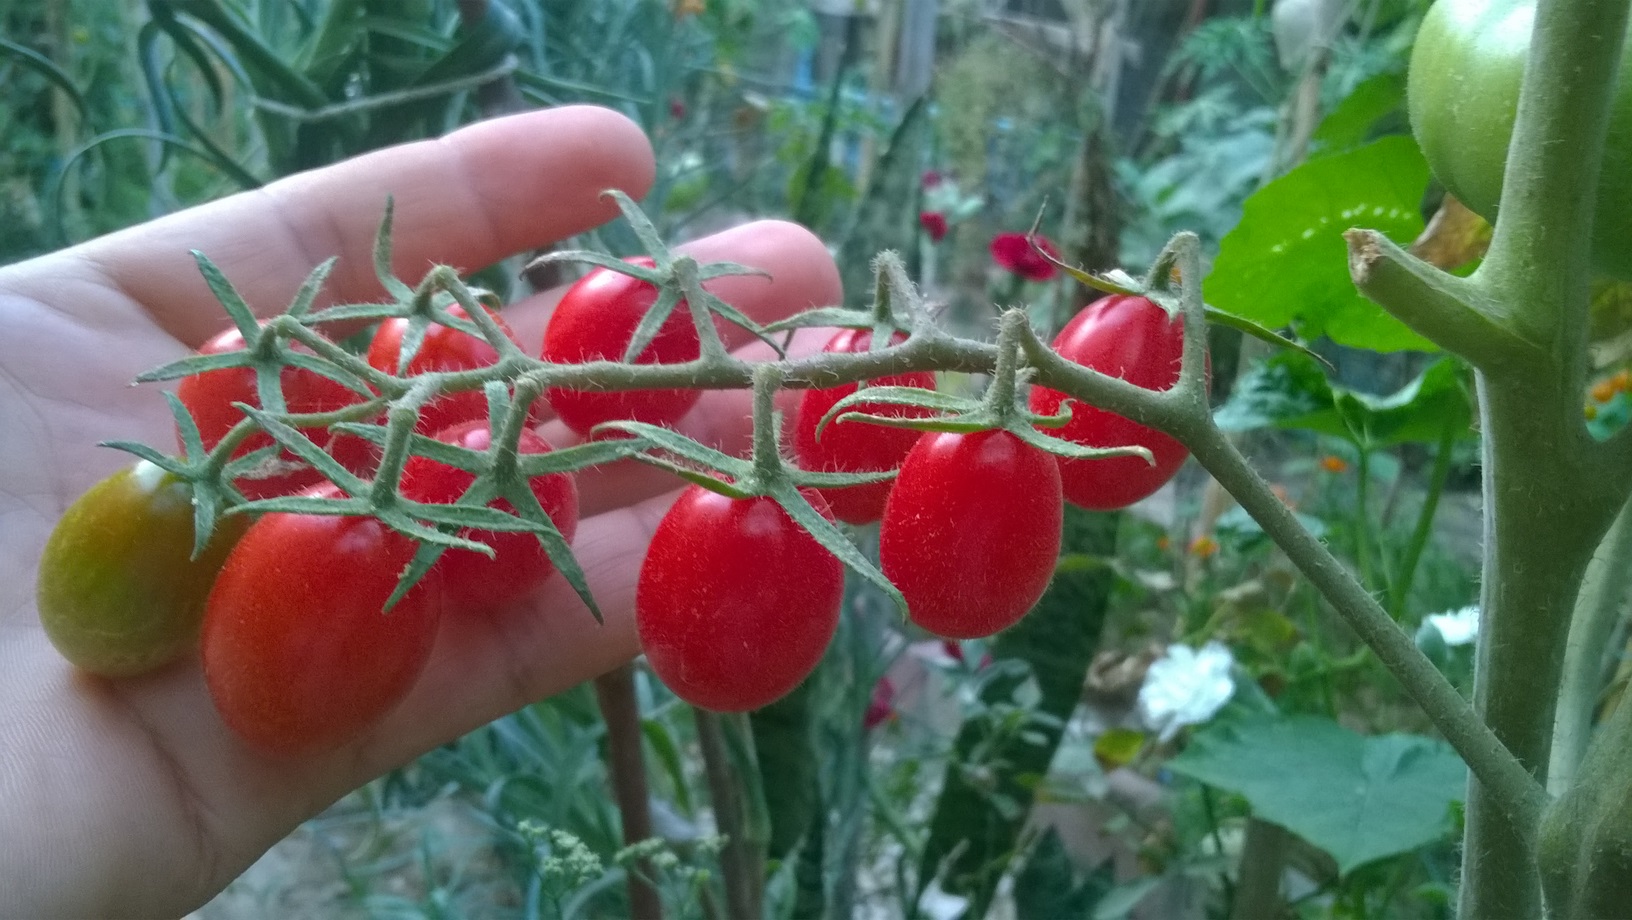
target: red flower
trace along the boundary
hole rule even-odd
[[[924,172],[921,177],[921,187],[925,189],[931,189],[941,184],[944,178],[939,171],[931,169]]]
[[[871,730],[896,715],[892,705],[895,692],[893,684],[888,677],[883,677],[877,683],[864,716],[864,729]]]
[[[676,98],[672,98],[669,103],[669,114],[672,120],[683,120],[687,113],[687,108],[683,100]]]
[[[1011,272],[1033,281],[1048,281],[1057,275],[1057,268],[1033,248],[1032,241],[1051,257],[1058,259],[1058,250],[1050,240],[1040,234],[1033,236],[1023,233],[1001,233],[993,239],[990,247],[991,255],[998,265]]]
[[[945,237],[948,229],[947,219],[943,213],[934,211],[920,212],[919,220],[920,226],[928,235],[932,241],[938,243]]]

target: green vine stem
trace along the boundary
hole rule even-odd
[[[1579,410],[1585,375],[1592,214],[1612,95],[1627,18],[1627,0],[1553,0],[1538,5],[1509,159],[1498,219],[1487,258],[1471,278],[1459,281],[1430,268],[1370,234],[1350,232],[1351,272],[1364,293],[1397,317],[1476,366],[1484,436],[1485,550],[1480,632],[1474,694],[1475,706],[1490,728],[1536,782],[1545,782],[1571,619],[1588,560],[1627,494],[1628,464],[1623,437],[1602,445],[1588,436]],[[1468,792],[1460,917],[1535,916],[1543,912],[1533,819],[1507,808],[1507,795],[1476,770]]]
[[[1179,382],[1167,392],[1155,394],[1136,389],[1127,395],[1097,375],[1064,359],[1032,335],[1021,342],[1042,383],[1171,434],[1185,444],[1197,461],[1234,497],[1392,673],[1500,803],[1501,811],[1532,833],[1547,799],[1544,788],[1481,720],[1453,685],[1433,666],[1377,600],[1296,517],[1213,422],[1206,405],[1205,379],[1200,354],[1204,339],[1199,240],[1181,233],[1170,246],[1187,283],[1180,293],[1185,322],[1186,351]],[[1162,259],[1154,270],[1165,270]]]
[[[618,805],[624,846],[632,846],[654,836],[643,751],[643,738],[632,664],[627,663],[595,679],[596,699],[606,727],[607,760]],[[663,906],[657,889],[651,880],[657,878],[650,858],[644,856],[635,860],[627,874],[626,889],[631,916],[662,920]]]
[[[1451,471],[1455,446],[1463,426],[1451,422],[1445,426],[1438,443],[1426,491],[1413,532],[1400,560],[1399,569],[1391,585],[1389,609],[1394,619],[1399,622],[1404,617],[1411,589],[1422,554],[1433,534],[1433,526],[1439,503]]]
[[[1568,636],[1554,728],[1547,783],[1550,791],[1561,796],[1574,781],[1593,734],[1593,718],[1610,666],[1617,656],[1611,638],[1627,612],[1628,595],[1632,588],[1632,567],[1626,563],[1632,558],[1632,502],[1624,505],[1588,566]]]

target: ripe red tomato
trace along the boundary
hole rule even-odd
[[[1068,322],[1053,342],[1054,349],[1068,360],[1147,389],[1164,390],[1178,381],[1184,323],[1144,297],[1116,295],[1096,300]],[[1090,405],[1074,401],[1070,423],[1047,433],[1076,443],[1094,447],[1144,446],[1155,456],[1154,466],[1137,455],[1087,460],[1059,459],[1065,499],[1090,510],[1112,510],[1128,506],[1154,493],[1174,476],[1188,455],[1183,445],[1168,435]],[[1041,414],[1057,414],[1066,396],[1058,391],[1037,386],[1030,394],[1030,409]]]
[[[488,544],[496,553],[492,558],[470,550],[448,549],[434,566],[441,571],[449,608],[471,607],[489,610],[515,602],[543,584],[555,569],[537,538],[528,533],[467,530],[460,535]],[[453,504],[475,480],[471,473],[415,455],[406,462],[401,481],[402,495],[424,503]],[[559,473],[531,478],[531,491],[565,540],[572,541],[578,521],[578,499],[575,481],[570,474]],[[476,451],[486,451],[491,444],[491,432],[485,419],[465,422],[436,433],[435,439]],[[519,453],[548,454],[551,446],[535,432],[523,428],[518,443]],[[502,499],[491,502],[490,507],[513,512],[513,505]]]
[[[389,613],[381,612],[417,545],[371,518],[272,513],[254,522],[230,555],[209,596],[201,635],[205,681],[223,720],[248,745],[266,754],[300,757],[332,750],[357,737],[405,696],[429,658],[443,608],[440,574],[432,570]],[[331,487],[320,487],[311,494],[334,494]]]
[[[549,362],[563,364],[584,363],[597,360],[621,361],[639,323],[658,296],[656,287],[613,270],[597,267],[573,285],[561,298],[550,318],[544,334],[542,357]],[[587,434],[596,425],[606,421],[629,420],[669,426],[685,415],[700,397],[698,391],[687,389],[592,391],[556,388],[545,391],[545,397],[564,423],[580,434]],[[701,346],[685,302],[676,307],[649,346],[638,357],[636,363],[682,363],[699,358]],[[649,258],[628,259],[631,264],[653,266]]]
[[[468,370],[490,366],[498,361],[498,352],[484,339],[441,324],[433,324],[428,328],[420,348],[407,366],[407,375]],[[480,388],[444,394],[424,406],[416,430],[423,434],[436,432],[468,420],[488,420],[486,397]],[[366,360],[371,366],[392,374],[398,373],[403,337],[408,325],[408,319],[392,318],[380,323],[371,341]],[[514,334],[498,314],[488,311],[504,334],[515,340]],[[460,319],[469,315],[461,306],[451,306],[449,312]]]
[[[769,704],[794,689],[816,666],[836,631],[843,594],[843,568],[837,558],[799,527],[773,499],[762,497],[736,500],[693,484],[678,499],[656,528],[639,576],[636,598],[636,623],[642,646],[654,672],[679,698],[714,711],[744,711]],[[805,493],[818,510],[831,517],[824,501],[814,493]]]
[[[51,533],[40,561],[36,589],[38,613],[48,638],[68,661],[87,672],[109,677],[132,676],[151,671],[196,648],[207,595],[227,555],[248,524],[247,518],[232,515],[218,520],[205,551],[196,559],[190,559],[194,538],[191,486],[146,461],[141,461],[95,484],[70,506]]]
[[[880,531],[880,561],[884,573],[906,598],[911,621],[944,638],[975,638],[991,635],[1019,621],[1041,597],[1053,574],[1060,548],[1063,514],[1060,474],[1053,456],[1029,445],[1007,431],[991,430],[971,433],[932,432],[924,434],[906,458],[886,504]]]
[[[830,423],[817,440],[816,425],[836,403],[858,390],[854,383],[836,387],[807,390],[802,394],[793,432],[793,449],[800,466],[813,471],[836,472],[866,472],[896,469],[917,441],[921,432],[853,421]],[[839,489],[820,490],[837,518],[856,525],[879,520],[892,484],[888,481]],[[858,353],[868,351],[873,332],[869,330],[844,329],[836,334],[823,349],[831,353]],[[935,390],[935,373],[924,371],[893,375],[873,380],[872,384],[882,386],[909,386]],[[863,403],[856,410],[894,417],[924,417],[928,411]],[[892,337],[891,345],[904,341],[907,336],[898,332]]]
[[[233,403],[260,406],[255,372],[247,367],[208,371],[181,379],[176,392],[196,423],[206,450],[214,447],[243,416]],[[305,369],[285,368],[279,377],[286,404],[290,413],[311,413],[331,411],[362,401],[360,396],[337,382]],[[322,475],[285,450],[279,458],[298,467],[266,478],[240,478],[235,484],[250,499],[292,494],[324,481]],[[363,475],[372,470],[378,451],[363,438],[330,435],[325,429],[315,428],[302,431],[350,470]],[[245,349],[243,336],[235,326],[220,333],[199,348],[200,354],[222,354]],[[274,444],[269,435],[257,432],[244,440],[234,457]]]

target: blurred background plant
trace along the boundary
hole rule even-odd
[[[1448,617],[1475,597],[1478,500],[1469,490],[1477,444],[1467,371],[1364,303],[1349,284],[1339,232],[1358,217],[1450,268],[1478,260],[1481,224],[1446,217],[1403,119],[1403,65],[1426,0],[66,0],[0,0],[0,262],[12,261],[367,150],[525,107],[586,101],[619,109],[646,127],[658,152],[659,180],[644,205],[667,237],[697,236],[752,215],[798,219],[832,243],[856,306],[869,295],[871,255],[897,249],[955,331],[988,334],[993,304],[1027,303],[1039,328],[1054,329],[1093,296],[1064,277],[1021,276],[993,255],[993,239],[1040,224],[1067,263],[1140,272],[1175,230],[1197,231],[1211,263],[1205,291],[1212,305],[1297,334],[1322,357],[1270,354],[1224,327],[1213,330],[1214,406],[1305,522],[1355,568],[1451,678],[1466,687],[1472,638]],[[376,782],[301,829],[199,916],[738,916],[1449,917],[1463,771],[1394,684],[1247,518],[1195,468],[1127,514],[1068,514],[1066,549],[1051,591],[1022,625],[987,642],[945,643],[906,629],[868,587],[852,587],[840,633],[818,673],[791,697],[744,720],[698,716],[636,666],[504,718]],[[1626,422],[1631,297],[1606,287],[1598,314],[1597,383],[1582,406],[1605,433]],[[510,292],[567,278],[518,276],[517,261],[483,273],[483,283]],[[615,225],[579,242],[629,253],[635,240]]]

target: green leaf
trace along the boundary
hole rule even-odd
[[[1312,136],[1312,140],[1322,152],[1336,153],[1357,147],[1371,139],[1380,130],[1396,129],[1403,132],[1407,127],[1404,116],[1406,80],[1404,72],[1385,72],[1374,76],[1360,83],[1322,120]]]
[[[1314,361],[1293,352],[1272,356],[1243,375],[1233,390],[1230,400],[1215,413],[1215,423],[1225,431],[1243,431],[1268,427],[1306,430],[1331,435],[1374,449],[1408,443],[1437,444],[1447,428],[1471,431],[1472,405],[1462,363],[1448,356],[1435,361],[1393,394],[1379,396],[1333,385]]]
[[[1344,231],[1359,225],[1375,229],[1405,244],[1421,233],[1420,200],[1429,178],[1426,162],[1411,137],[1396,134],[1345,153],[1311,160],[1261,188],[1246,200],[1241,221],[1224,239],[1205,286],[1206,299],[1221,310],[1273,327],[1294,326],[1301,338],[1311,341],[1323,335],[1341,344],[1380,351],[1436,350],[1432,344],[1359,294],[1350,280]]]
[[[1195,734],[1186,750],[1167,764],[1172,770],[1245,797],[1257,817],[1281,825],[1334,856],[1343,874],[1372,861],[1411,851],[1444,838],[1451,829],[1451,805],[1464,797],[1467,767],[1447,745],[1431,738],[1402,734],[1364,737],[1328,719],[1308,716],[1217,721]]]

